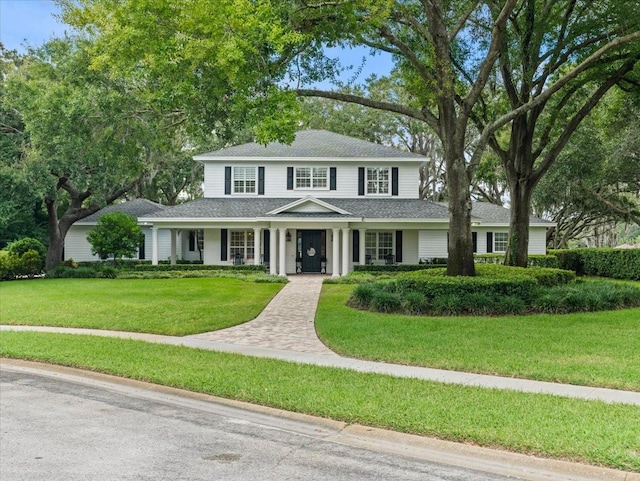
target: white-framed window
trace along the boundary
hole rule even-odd
[[[372,195],[389,195],[390,191],[390,169],[387,167],[383,168],[367,168],[366,175],[366,184],[367,186],[366,193]]]
[[[507,248],[508,240],[508,233],[500,232],[495,232],[493,237],[494,241],[493,252],[506,252]]]
[[[295,173],[295,189],[328,189],[328,167],[297,167]]]
[[[245,262],[254,259],[254,230],[244,231],[233,231],[230,231],[229,250],[229,259],[234,260],[238,254]]]
[[[365,255],[372,260],[384,261],[388,255],[393,255],[393,232],[387,231],[376,232],[374,231],[367,231],[365,235]]]
[[[256,188],[257,184],[257,167],[233,167],[233,178],[232,176],[233,193],[255,194],[257,192]]]

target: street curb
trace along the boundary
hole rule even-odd
[[[193,408],[211,411],[213,407],[223,407],[223,414],[216,410],[217,414],[225,416],[225,408],[230,416],[237,410],[253,414],[251,421],[346,445],[403,456],[420,460],[456,466],[533,481],[563,480],[572,481],[640,481],[640,474],[566,461],[542,458],[511,452],[408,434],[377,428],[347,423],[218,397],[116,376],[61,366],[14,359],[0,358],[0,370],[29,373],[51,377],[70,382],[93,385],[126,394],[134,389],[146,391],[149,396],[160,402],[176,403],[180,400],[188,400]]]

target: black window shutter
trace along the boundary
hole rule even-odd
[[[188,244],[189,244],[188,248],[190,252],[194,252],[196,249],[196,232],[190,229],[189,234],[189,239]]]
[[[402,245],[403,247],[403,231],[397,229],[396,234],[396,244],[395,261],[398,262],[402,262],[403,254]]]
[[[365,194],[365,168],[363,167],[359,167],[358,170],[358,195],[360,196],[364,196]]]
[[[337,190],[337,169],[334,167],[330,167],[330,190]]]
[[[225,195],[230,195],[231,193],[231,167],[226,165],[225,170]]]
[[[139,245],[138,259],[140,260],[144,260],[145,258],[145,237],[143,234],[142,239]]]
[[[493,233],[491,232],[487,232],[487,245],[486,252],[488,253],[492,253],[493,251]]]
[[[264,195],[265,185],[264,186],[265,180],[265,167],[258,167],[258,195]]]
[[[473,252],[476,253],[477,253],[477,232],[472,232],[472,236]]]
[[[263,241],[263,262],[269,262],[270,248],[270,233],[269,229],[266,229],[263,234],[264,234]]]
[[[221,229],[221,261],[227,261],[228,258],[227,253],[227,244],[228,230],[226,229]]]
[[[392,167],[391,178],[391,184],[392,196],[398,196],[398,189],[399,191],[398,182],[398,168],[396,167]]]
[[[287,167],[287,190],[293,190],[294,180],[294,168],[292,167]]]
[[[353,235],[352,240],[352,251],[353,249],[352,260],[354,262],[359,262],[359,231],[354,229],[352,232]]]

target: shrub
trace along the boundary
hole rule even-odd
[[[354,307],[358,307],[366,309],[371,307],[374,298],[376,294],[381,288],[379,284],[375,283],[367,283],[358,285],[352,292],[350,304]]]
[[[531,307],[535,312],[554,313],[561,313],[608,310],[640,306],[640,289],[630,285],[621,285],[603,281],[589,281],[587,282],[576,282],[570,285],[558,286],[540,292],[538,296],[533,299]]]
[[[137,251],[140,244],[144,239],[144,235],[135,218],[127,214],[120,212],[112,212],[114,213],[105,214],[100,217],[96,226],[88,232],[87,239],[91,246],[91,252],[97,255],[102,259],[113,257],[115,263],[119,258],[126,257],[132,257]]]
[[[27,277],[32,278],[42,273],[43,271],[44,262],[40,255],[36,250],[30,249],[19,255],[20,250],[14,251],[0,257],[0,280],[8,280]]]
[[[45,247],[43,243],[36,239],[27,237],[10,243],[7,247],[7,251],[10,255],[14,255],[20,257],[28,251],[32,250],[37,252],[39,258],[41,259],[43,266],[46,259],[47,252]]]
[[[562,250],[552,251],[558,260],[559,267],[563,269],[572,270],[578,275],[584,275],[605,277],[634,280],[640,280],[640,249],[583,248],[583,249]]]
[[[559,268],[557,256],[549,254],[545,255],[537,254],[528,255],[528,267],[538,267]],[[477,264],[504,264],[504,254],[477,254],[473,256]]]
[[[402,306],[402,297],[397,293],[382,289],[375,291],[371,303],[371,307],[378,312],[389,313],[400,311]]]
[[[392,264],[394,265],[378,264],[354,265],[354,271],[357,272],[379,273],[390,272],[404,272],[417,271],[434,268],[441,268],[444,264],[442,263],[431,262],[433,263],[413,264]],[[444,265],[447,265],[445,261]]]

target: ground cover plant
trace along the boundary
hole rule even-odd
[[[280,283],[257,283],[234,278],[182,278],[178,279],[48,279],[17,281],[0,283],[0,318],[2,324],[25,325],[38,325],[104,329],[141,332],[179,336],[215,330],[233,326],[254,319],[282,287]]]
[[[316,316],[316,329],[321,340],[333,350],[345,356],[404,364],[566,383],[640,391],[640,308],[592,313],[550,314],[493,317],[477,316],[456,316],[446,317],[387,314],[355,309],[345,305],[355,285],[336,285],[324,284]]]
[[[587,401],[544,395],[453,385],[331,368],[297,364],[281,361],[119,339],[25,332],[3,332],[0,341],[0,356],[30,359],[92,370],[333,419],[486,446],[497,447],[524,453],[567,459],[640,472],[639,442],[637,428],[640,423],[640,408],[636,406]]]
[[[537,267],[522,268],[491,264],[478,264],[475,277],[447,277],[445,269],[432,269],[400,273],[388,279],[378,280],[358,285],[353,291],[348,303],[353,307],[381,312],[391,312],[411,314],[450,315],[496,315],[534,313],[559,313],[596,311],[634,307],[640,306],[640,288],[632,285],[623,285],[605,280],[589,281],[575,280],[575,273],[565,270]]]

